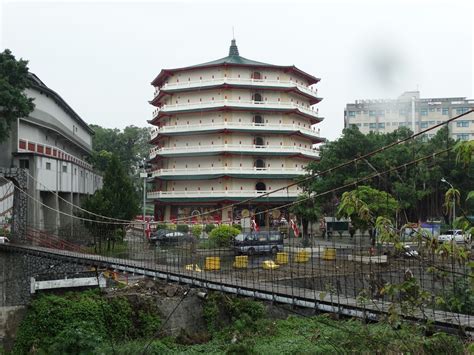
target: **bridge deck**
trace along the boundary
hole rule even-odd
[[[199,272],[186,270],[181,267],[156,264],[151,262],[117,258],[41,247],[12,244],[2,244],[0,248],[12,251],[37,255],[55,259],[64,259],[86,265],[98,265],[124,272],[132,273],[191,285],[255,298],[311,308],[326,312],[331,312],[373,320],[380,320],[388,314],[393,303],[387,301],[373,300],[367,300],[363,303],[356,298],[334,293],[281,284],[270,281],[250,280],[252,274],[250,270],[246,278],[240,277],[234,274],[216,271],[205,271]],[[403,317],[416,321],[423,321],[430,320],[439,326],[451,328],[461,328],[469,332],[474,332],[474,318],[468,315],[432,309],[423,308],[423,311],[416,311]]]

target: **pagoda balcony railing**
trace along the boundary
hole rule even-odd
[[[319,110],[315,109],[311,106],[306,106],[292,102],[272,101],[236,100],[211,100],[213,101],[165,105],[154,110],[152,114],[152,119],[157,118],[161,112],[166,113],[194,110],[218,108],[226,106],[227,107],[247,109],[257,110],[261,109],[270,110],[298,110],[302,113],[319,119]]]
[[[267,167],[263,168],[251,167],[211,167],[209,168],[193,167],[187,168],[158,169],[151,171],[151,177],[173,176],[182,175],[199,175],[222,174],[249,174],[254,175],[256,174],[264,176],[266,175],[285,174],[303,175],[306,172],[304,168],[300,167],[294,167],[290,168],[284,167]]]
[[[311,148],[303,148],[298,146],[262,145],[223,144],[215,144],[213,145],[205,145],[176,147],[155,147],[150,150],[150,159],[152,159],[159,155],[162,156],[187,155],[196,155],[208,153],[213,153],[226,152],[238,154],[244,152],[258,154],[299,154],[315,158],[319,158],[319,150]]]
[[[295,124],[278,124],[238,122],[216,122],[214,123],[210,123],[178,125],[155,127],[152,130],[151,135],[151,139],[155,138],[160,134],[164,134],[194,132],[225,129],[232,130],[239,130],[250,129],[254,132],[257,131],[266,132],[278,132],[299,131],[303,134],[318,138],[320,138],[320,130]]]
[[[250,85],[259,88],[266,87],[283,88],[287,89],[292,88],[296,88],[305,93],[313,97],[317,98],[317,90],[309,86],[290,80],[275,80],[259,79],[243,78],[224,77],[220,78],[192,81],[187,81],[171,83],[167,83],[161,87],[161,90],[179,90],[186,89],[203,88],[226,84],[231,85]],[[155,97],[160,93],[160,89],[155,89]]]
[[[282,198],[286,197],[295,198],[302,192],[300,190],[292,189],[277,191],[268,195],[263,195],[272,191],[270,190],[265,191],[257,190],[192,190],[182,191],[184,190],[176,191],[151,191],[147,193],[147,199],[180,198],[216,198],[223,197],[221,198],[232,197],[249,198],[261,196],[263,200],[274,198]]]

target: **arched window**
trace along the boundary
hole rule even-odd
[[[262,159],[256,159],[254,164],[256,169],[261,170],[265,169],[266,165],[265,167],[265,161]]]
[[[262,116],[260,115],[255,115],[253,119],[255,125],[264,125],[264,120]]]
[[[263,101],[262,98],[261,94],[257,93],[253,94],[253,98],[252,96],[253,101],[257,102],[261,102]]]
[[[264,139],[261,137],[255,137],[255,146],[258,147],[264,147],[265,145]]]
[[[266,185],[262,182],[258,182],[255,186],[256,191],[261,192],[265,192],[266,190]]]
[[[261,80],[261,73],[259,72],[253,72],[251,77],[253,78],[251,79],[257,80]]]

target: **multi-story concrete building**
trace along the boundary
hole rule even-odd
[[[28,226],[34,228],[55,231],[71,222],[71,218],[58,212],[72,213],[72,206],[59,198],[54,192],[68,202],[79,205],[82,197],[95,192],[102,185],[102,178],[93,171],[91,166],[86,161],[92,150],[92,131],[89,127],[73,109],[54,91],[48,87],[34,74],[30,74],[31,88],[26,90],[27,96],[34,99],[35,109],[28,117],[21,118],[14,123],[8,140],[0,145],[0,167],[8,168],[12,167],[27,168],[30,175],[28,183]]]
[[[155,220],[171,220],[190,216],[220,208],[224,209],[205,217],[203,222],[237,221],[242,217],[247,217],[270,206],[274,207],[295,199],[301,191],[295,186],[246,204],[231,208],[232,203],[256,197],[292,183],[296,177],[305,173],[304,167],[310,162],[318,159],[318,152],[313,146],[323,140],[314,125],[322,121],[313,105],[321,100],[313,87],[320,79],[308,74],[293,66],[282,66],[263,63],[241,57],[234,39],[227,57],[206,63],[177,69],[163,69],[152,82],[156,92],[150,103],[156,107],[149,123],[155,126],[152,135],[152,142],[155,146],[151,151],[153,186],[147,197],[155,202]],[[258,214],[257,221],[259,225],[268,225],[272,219],[282,218],[286,210],[278,210],[269,215]]]
[[[409,127],[413,132],[417,133],[425,129],[440,123],[459,114],[464,113],[474,108],[474,100],[469,100],[464,97],[436,98],[420,98],[420,91],[413,91],[411,92],[406,92],[397,99],[389,100],[358,100],[354,103],[347,104],[344,113],[345,127],[352,125],[356,125],[362,133],[376,132],[383,133],[391,132],[403,126]],[[452,138],[462,140],[474,140],[474,114],[471,113],[449,124],[449,130]],[[429,132],[426,136],[427,140],[435,135],[439,128]]]

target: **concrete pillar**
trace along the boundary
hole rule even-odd
[[[80,194],[76,193],[74,193],[73,196],[73,204],[76,206],[80,206],[81,204],[81,198]]]
[[[167,205],[166,207],[165,205],[164,214],[164,221],[165,221],[169,222],[171,217],[171,206]]]
[[[72,222],[72,217],[68,216],[73,214],[72,205],[70,205],[74,202],[72,202],[73,199],[71,193],[59,193],[60,198],[58,198],[58,202],[59,208],[60,211],[69,214],[67,215],[61,213],[59,216],[60,224],[60,228],[65,228],[71,225],[73,221]]]
[[[60,223],[59,217],[60,215],[58,211],[59,204],[58,203],[58,199],[56,195],[50,192],[43,191],[40,192],[42,203],[47,206],[42,206],[44,218],[44,229],[54,234],[58,234],[57,233]]]
[[[225,224],[232,224],[233,222],[232,208],[229,206],[225,206],[222,211],[222,216],[221,214],[222,222]]]

